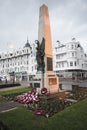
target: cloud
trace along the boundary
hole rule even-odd
[[[55,44],[57,39],[58,40],[59,40],[64,43],[64,42],[68,42],[73,38],[71,37],[76,37],[77,40],[82,40],[80,41],[81,43],[82,44],[83,44],[83,47],[85,50],[86,51],[87,51],[87,47],[85,48],[84,46],[86,46],[87,36],[86,38],[87,30],[87,14],[86,16],[87,8],[87,1],[83,0],[78,0],[74,1],[70,0],[65,3],[61,2],[59,6],[58,7],[58,8],[55,7],[51,12],[52,17],[51,18],[51,26],[52,30],[53,42]],[[84,40],[84,43],[82,43],[83,42]]]
[[[86,33],[87,35],[87,1],[85,0],[51,0],[53,1],[47,0],[38,0],[40,1],[32,0],[0,0],[0,51],[8,50],[6,49],[8,48],[7,44],[15,44],[15,46],[16,48],[23,47],[26,42],[28,35],[28,38],[31,44],[38,38],[38,28],[39,12],[39,8],[42,4],[46,4],[48,6],[49,10],[51,27],[53,44],[57,43],[56,42],[56,40],[60,40],[63,43],[68,42],[74,37],[81,42],[86,52],[87,49],[86,44],[87,38]]]

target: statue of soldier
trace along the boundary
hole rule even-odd
[[[37,65],[37,69],[38,71],[42,71],[44,74],[45,63],[44,62],[45,50],[44,52],[45,48],[45,39],[43,37],[42,40],[41,45],[38,40],[35,40],[35,42],[37,45],[36,49],[37,49],[36,55]]]

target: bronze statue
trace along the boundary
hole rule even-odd
[[[37,69],[38,71],[42,71],[44,74],[45,63],[44,63],[45,49],[45,39],[43,37],[42,40],[41,45],[40,42],[37,40],[35,40],[35,42],[37,45],[36,49],[37,49],[36,55],[37,65]]]

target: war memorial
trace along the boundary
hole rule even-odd
[[[42,5],[39,10],[39,19],[38,36],[38,40],[35,40],[35,44],[37,45],[36,50],[37,50],[36,52],[37,68],[37,73],[33,80],[34,86],[35,87],[37,88],[37,92],[40,93],[42,88],[46,88],[48,92],[53,93],[57,93],[59,90],[59,82],[58,77],[53,71],[53,64],[52,47],[52,42],[51,33],[50,22],[48,8],[46,5]]]

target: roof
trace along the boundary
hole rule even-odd
[[[24,47],[24,48],[27,47],[31,48],[30,44],[27,38],[27,42]]]

